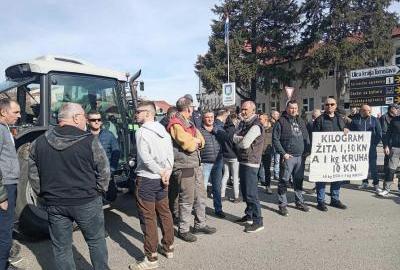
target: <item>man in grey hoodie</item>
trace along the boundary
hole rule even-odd
[[[2,187],[0,183],[0,270],[7,269],[12,269],[8,261],[12,243],[12,234],[14,222],[14,213],[16,204],[17,188],[19,177],[19,163],[14,143],[14,140],[9,128],[9,125],[14,125],[20,117],[20,107],[17,102],[7,99],[2,99],[0,102],[0,169],[2,173],[2,182],[4,190],[1,192]]]
[[[159,252],[168,258],[173,258],[173,250],[174,234],[172,214],[169,209],[168,192],[169,179],[172,171],[174,160],[173,150],[171,137],[160,123],[154,121],[156,110],[154,103],[149,101],[145,101],[140,103],[136,111],[136,120],[141,126],[136,134],[137,156],[137,162],[136,199],[141,227],[144,235],[144,249],[145,257],[143,261],[134,263],[129,266],[130,269],[153,269],[158,267],[157,249],[158,245],[158,239],[157,218],[160,220],[163,237],[159,248]]]
[[[32,188],[37,195],[43,199],[48,215],[49,229],[52,242],[56,269],[61,270],[69,270],[76,269],[72,249],[72,234],[73,220],[77,223],[89,247],[91,262],[95,270],[108,270],[108,253],[105,239],[104,224],[104,215],[102,207],[102,195],[106,192],[110,177],[110,170],[107,156],[97,137],[86,131],[86,119],[84,109],[77,103],[65,103],[61,108],[58,115],[59,124],[56,128],[51,128],[33,142],[28,162],[29,172],[29,178]]]

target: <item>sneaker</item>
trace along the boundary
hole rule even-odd
[[[347,208],[346,204],[345,206],[341,201],[331,201],[330,206],[341,209],[343,209],[343,210]]]
[[[310,209],[306,204],[302,203],[296,203],[296,208],[304,212],[309,212],[310,210]]]
[[[191,233],[189,232],[184,233],[178,232],[177,237],[187,242],[193,242],[197,241],[197,237]]]
[[[246,224],[250,225],[254,223],[253,222],[251,218],[245,215],[246,216],[244,216],[241,218],[235,221],[235,223]]]
[[[289,214],[286,206],[279,206],[279,214],[281,214],[283,216],[288,216]]]
[[[174,248],[173,245],[168,248],[165,247],[161,245],[159,245],[158,248],[158,252],[164,256],[168,259],[172,259],[173,257],[174,252]]]
[[[389,195],[389,191],[385,189],[385,190],[382,191],[378,193],[379,196],[386,197]]]
[[[260,231],[264,229],[264,226],[261,224],[254,224],[250,225],[245,228],[245,232],[248,233],[252,233]]]
[[[328,211],[328,208],[327,208],[325,203],[318,203],[317,208],[319,210],[324,212]]]
[[[271,187],[267,186],[266,189],[266,193],[269,194],[273,194]]]
[[[378,186],[380,185],[374,185],[375,192],[378,193],[382,192],[382,189]]]
[[[215,212],[215,216],[219,218],[223,218],[222,219],[226,218],[226,216],[224,212],[222,211],[218,211],[220,212]]]
[[[159,267],[158,261],[157,259],[154,261],[149,261],[147,257],[145,257],[143,261],[138,262],[138,260],[136,263],[129,265],[129,269],[134,270],[140,270],[155,269]]]
[[[358,188],[361,189],[367,189],[368,187],[368,183],[363,182]]]
[[[192,230],[193,233],[196,234],[202,233],[207,234],[214,234],[216,232],[216,228],[208,226],[209,225],[205,225],[205,226],[200,228],[194,227]]]

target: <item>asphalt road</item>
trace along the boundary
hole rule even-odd
[[[290,188],[288,198],[291,203],[288,217],[282,217],[277,212],[277,195],[266,195],[263,187],[259,186],[265,229],[259,233],[249,234],[243,232],[243,227],[232,221],[242,216],[245,203],[234,204],[230,202],[224,202],[223,206],[228,218],[223,220],[212,217],[212,201],[208,198],[209,225],[217,227],[216,235],[201,235],[196,243],[186,243],[176,238],[175,258],[168,260],[159,255],[161,269],[267,269],[284,270],[314,269],[391,270],[400,269],[400,197],[396,189],[388,198],[377,198],[371,190],[361,191],[357,189],[358,181],[343,187],[341,194],[342,201],[350,207],[346,211],[329,207],[329,212],[320,212],[315,208],[316,202],[315,195],[305,195],[307,202],[311,207],[311,212],[305,214],[293,208],[294,194]],[[137,217],[135,202],[130,194],[122,194],[110,208],[105,209],[106,217],[106,225],[110,236],[107,240],[109,255],[109,264],[111,269],[128,269],[128,265],[142,256],[142,235]],[[24,260],[18,265],[32,270],[45,269],[57,269],[53,262],[50,241],[32,243],[21,241]],[[74,252],[77,269],[91,269],[88,249],[80,232],[74,233]],[[305,182],[305,188],[311,188],[313,184]],[[272,189],[276,192],[276,181]]]

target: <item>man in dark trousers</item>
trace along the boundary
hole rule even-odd
[[[388,112],[382,116],[379,120],[381,125],[382,131],[382,142],[386,139],[388,128],[392,119],[399,115],[400,110],[400,106],[397,104],[391,104],[388,108]],[[388,171],[388,167],[389,157],[390,156],[385,154],[384,161],[384,171],[385,175]],[[398,188],[400,191],[400,180],[398,183]],[[398,173],[397,178],[400,179],[400,175]]]
[[[344,120],[342,116],[336,112],[337,106],[336,100],[332,98],[328,98],[325,102],[325,108],[324,113],[320,116],[314,121],[314,125],[313,132],[325,132],[344,131],[345,134],[347,134],[349,130],[345,126]],[[330,192],[331,198],[330,206],[335,207],[341,209],[345,209],[348,207],[342,203],[339,199],[340,189],[342,181],[331,182]],[[329,211],[325,204],[325,182],[316,182],[317,198],[317,209],[324,211]]]
[[[243,120],[239,130],[233,137],[233,141],[236,145],[238,156],[239,165],[240,187],[243,195],[243,199],[246,203],[245,216],[238,220],[239,223],[248,223],[244,231],[248,233],[258,232],[264,229],[263,220],[261,213],[261,208],[258,196],[258,173],[261,162],[264,142],[264,128],[259,121],[258,116],[255,111],[256,107],[254,101],[247,101],[242,104],[241,113]]]
[[[17,187],[20,175],[19,161],[17,155],[13,137],[10,131],[9,125],[14,125],[21,116],[20,113],[20,107],[16,101],[7,98],[0,100],[0,169],[2,173],[3,193],[2,199],[0,201],[0,270],[7,269],[17,269],[15,266],[9,265],[9,257],[12,244],[12,235],[14,223],[14,215],[16,203],[17,191]]]
[[[84,109],[77,103],[65,103],[61,108],[58,115],[59,124],[56,128],[51,128],[32,143],[28,164],[29,168],[29,179],[34,192],[44,200],[48,214],[49,230],[53,247],[56,269],[63,270],[71,270],[76,268],[72,250],[72,235],[73,221],[77,223],[89,247],[91,262],[95,270],[108,269],[108,254],[105,240],[104,219],[102,196],[107,189],[110,177],[110,170],[108,160],[105,152],[99,141],[98,137],[86,131],[86,119]]]
[[[304,202],[302,193],[303,185],[305,156],[309,151],[309,147],[310,141],[305,122],[298,116],[298,106],[297,101],[292,100],[287,103],[286,110],[275,125],[273,131],[273,143],[277,152],[281,155],[281,170],[278,188],[279,210],[281,215],[286,216],[288,215],[287,205],[288,203],[286,194],[290,177],[293,177],[294,190],[295,194],[296,207],[305,212],[309,212],[309,207]]]
[[[396,170],[400,163],[400,116],[395,116],[391,121],[387,131],[386,135],[383,141],[384,148],[384,152],[389,158],[388,163],[388,167],[385,173],[384,185],[384,189],[377,195],[384,197],[388,196],[390,192]]]
[[[352,119],[350,126],[351,131],[371,131],[371,136],[369,154],[369,171],[373,180],[373,185],[376,192],[378,193],[382,191],[379,187],[379,181],[377,169],[377,145],[381,142],[382,136],[382,132],[380,124],[378,119],[371,115],[371,107],[365,104],[360,107],[359,113]],[[368,179],[365,179],[360,186],[360,189],[368,189]]]

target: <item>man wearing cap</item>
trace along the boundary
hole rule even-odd
[[[202,125],[202,118],[201,113],[197,110],[194,109],[194,105],[193,107],[193,111],[192,115],[191,120],[194,124],[197,129],[200,129]],[[187,94],[183,97],[191,101],[193,105],[193,99],[192,95],[188,94]]]

